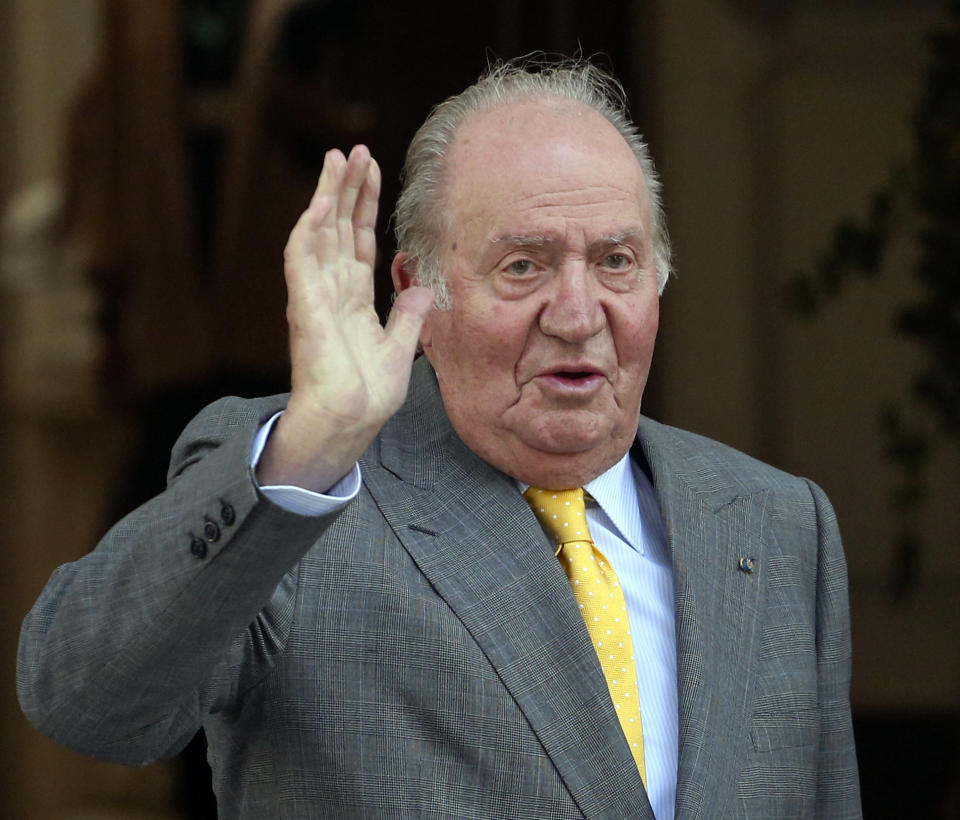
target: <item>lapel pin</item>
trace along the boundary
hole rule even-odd
[[[749,574],[753,573],[755,566],[755,562],[753,558],[745,557],[739,558],[738,567],[742,572]]]

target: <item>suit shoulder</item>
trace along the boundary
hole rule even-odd
[[[288,393],[257,398],[243,398],[235,396],[227,396],[220,398],[203,408],[185,427],[180,437],[181,441],[213,438],[220,439],[228,437],[233,433],[249,427],[258,427],[286,406]]]
[[[173,447],[168,472],[168,480],[208,452],[230,442],[235,442],[249,454],[249,446],[258,429],[274,415],[285,407],[288,397],[287,393],[250,399],[229,396],[218,399],[205,407],[184,428]]]
[[[671,470],[688,478],[690,482],[699,485],[725,485],[735,487],[739,493],[746,494],[768,490],[797,493],[809,499],[811,493],[820,491],[809,481],[758,459],[731,446],[699,434],[674,427],[643,417],[638,433],[638,442],[650,462],[667,462]]]
[[[727,445],[697,434],[643,418],[639,427],[637,445],[642,451],[653,474],[654,483],[659,493],[679,498],[692,494],[717,509],[737,499],[763,494],[766,498],[767,520],[780,526],[788,524],[834,538],[836,531],[836,516],[828,498],[816,484],[808,479],[791,474]]]

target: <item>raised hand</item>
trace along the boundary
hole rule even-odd
[[[430,290],[414,286],[399,294],[385,329],[380,323],[373,304],[373,268],[375,257],[375,226],[380,185],[380,170],[365,146],[355,146],[346,159],[338,149],[328,152],[314,197],[291,233],[284,253],[293,388],[287,409],[274,428],[256,470],[260,484],[289,484],[319,491],[326,490],[347,473],[384,424],[403,402],[420,329],[434,299]]]

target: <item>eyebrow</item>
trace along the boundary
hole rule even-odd
[[[516,248],[540,248],[556,243],[560,241],[558,237],[545,235],[530,235],[502,234],[491,239],[490,244],[493,246],[505,245]]]
[[[490,246],[506,246],[519,249],[539,249],[559,244],[563,239],[558,235],[538,235],[502,234],[491,239]],[[644,230],[637,228],[629,228],[619,232],[601,237],[590,243],[588,250],[592,252],[605,248],[621,245],[642,245],[646,242]]]
[[[602,237],[590,244],[590,250],[621,245],[643,245],[647,242],[645,232],[639,228],[629,228],[614,234]]]

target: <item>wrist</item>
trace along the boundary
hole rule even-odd
[[[293,486],[323,494],[350,472],[377,432],[362,431],[331,419],[309,418],[288,407],[273,426],[254,469],[256,480],[262,486]]]

